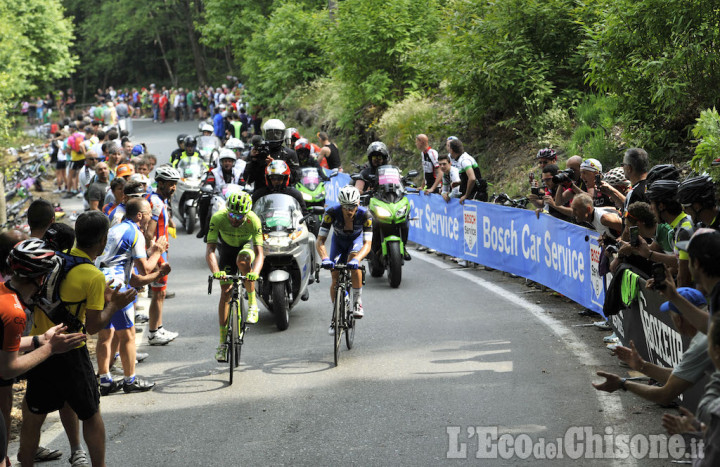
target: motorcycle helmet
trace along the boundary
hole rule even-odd
[[[649,200],[658,202],[661,201],[673,200],[676,198],[678,190],[679,182],[674,180],[657,180],[647,189],[646,196]]]
[[[226,205],[228,212],[238,215],[244,215],[248,213],[252,208],[252,198],[248,193],[244,192],[234,192],[229,195],[227,200]]]
[[[177,144],[180,149],[184,149],[184,142],[185,138],[189,135],[183,134],[179,134],[176,139]]]
[[[213,133],[214,131],[214,130],[213,126],[207,123],[204,123],[201,128],[201,132],[208,132]]]
[[[550,148],[544,148],[539,150],[535,157],[535,159],[547,159],[551,161],[556,161],[557,159],[557,154],[555,150]]]
[[[220,150],[218,159],[221,161],[224,159],[230,159],[234,161],[238,160],[233,150],[227,148],[227,147]]]
[[[712,178],[706,175],[686,179],[678,186],[677,199],[682,204],[691,204],[696,202],[706,206],[715,206],[715,187]]]
[[[271,148],[276,149],[280,148],[284,141],[285,130],[285,126],[283,122],[278,119],[269,119],[263,126],[263,134],[264,138],[269,144]]]
[[[245,147],[244,143],[239,139],[237,138],[229,138],[225,144],[225,148],[232,150],[243,150]]]
[[[193,147],[194,149],[197,145],[197,142],[195,137],[190,135],[186,137],[184,141],[186,151],[188,147]]]
[[[36,278],[50,273],[56,266],[55,252],[49,248],[45,241],[36,238],[32,238],[18,243],[11,251],[6,261],[8,266],[15,276],[27,278]]]
[[[375,141],[368,146],[367,151],[368,162],[369,162],[371,167],[373,166],[372,161],[373,157],[378,155],[382,157],[382,162],[378,165],[387,165],[389,158],[389,153],[386,145],[379,141]]]
[[[279,160],[274,160],[266,167],[266,182],[267,186],[271,189],[275,186],[271,183],[272,179],[282,178],[281,186],[288,186],[291,172],[289,167],[285,161]]]
[[[359,190],[355,187],[351,185],[346,185],[340,189],[338,195],[338,199],[339,203],[343,206],[358,206],[360,202],[360,194]]]
[[[155,181],[166,181],[175,182],[179,181],[181,177],[179,172],[176,169],[169,165],[162,165],[164,166],[157,167],[155,171]]]
[[[295,143],[294,148],[296,152],[299,159],[307,160],[312,152],[312,146],[307,139],[303,138],[299,138]]]
[[[289,148],[293,148],[296,142],[296,141],[300,139],[300,135],[297,129],[292,127],[285,130],[285,145]]]
[[[651,185],[655,182],[659,180],[679,180],[680,176],[679,170],[672,164],[660,164],[652,167],[648,173],[646,178],[647,182],[647,187]]]

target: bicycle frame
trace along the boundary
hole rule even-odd
[[[233,381],[234,369],[238,367],[243,343],[247,327],[246,321],[247,315],[247,309],[241,295],[241,290],[244,290],[244,282],[247,276],[239,275],[228,275],[218,278],[210,275],[208,279],[208,294],[212,294],[212,288],[213,280],[224,281],[231,281],[232,285],[230,303],[230,307],[226,322],[227,331],[225,343],[228,347],[229,379],[229,385],[232,385]]]

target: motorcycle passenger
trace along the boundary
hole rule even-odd
[[[189,135],[181,134],[177,136],[176,140],[178,148],[174,150],[171,154],[170,159],[170,163],[174,166],[176,165],[176,161],[178,161],[182,155],[182,154],[185,149],[185,139]]]
[[[355,187],[362,193],[366,193],[373,190],[377,184],[377,171],[378,167],[389,164],[389,153],[385,144],[379,141],[375,141],[368,146],[367,150],[368,162],[368,166],[360,172],[361,179],[356,181]],[[409,233],[409,226],[407,220],[399,225],[401,232],[401,237],[403,244],[407,245]],[[405,248],[403,257],[406,262],[412,260],[407,248]]]
[[[316,168],[320,177],[324,181],[329,180],[322,167],[318,162],[316,157],[312,153],[312,147],[306,138],[299,138],[295,144],[294,148],[301,168],[310,167]]]
[[[177,167],[181,161],[191,158],[197,157],[201,162],[202,160],[200,153],[196,151],[197,143],[196,138],[192,136],[187,136],[184,141],[185,148],[183,152],[181,153],[180,158],[173,162],[173,167]]]
[[[206,176],[204,184],[212,186],[214,193],[222,192],[223,188],[229,184],[242,184],[242,171],[235,167],[236,157],[234,152],[229,149],[225,148],[220,151],[218,166],[212,169]],[[198,201],[198,213],[201,225],[196,237],[201,238],[206,234],[209,221],[209,211],[212,195],[203,194]]]
[[[236,161],[235,166],[242,174],[246,166],[246,162],[242,156],[242,152],[245,148],[244,143],[240,139],[236,138],[229,138],[225,145],[226,149],[232,150],[236,157]]]
[[[368,209],[360,206],[360,192],[354,186],[348,185],[340,189],[338,196],[340,205],[328,208],[325,212],[317,240],[316,247],[322,261],[322,268],[332,270],[337,263],[344,263],[352,270],[353,306],[353,316],[358,319],[362,318],[364,314],[361,297],[362,291],[362,273],[358,270],[361,262],[370,251],[372,242],[372,217]],[[334,302],[339,271],[332,271],[332,282],[330,290],[331,301]],[[329,255],[324,245],[329,234],[330,228],[334,229],[332,242]],[[332,322],[328,334],[334,334]]]
[[[267,166],[266,173],[266,186],[254,191],[252,197],[253,203],[262,197],[271,194],[276,193],[285,194],[291,196],[297,200],[301,208],[303,215],[307,214],[307,207],[299,190],[289,185],[290,173],[290,169],[284,161],[280,160],[274,160]]]
[[[201,125],[200,129],[202,133],[202,136],[212,136],[214,132],[213,126],[207,123],[205,123]]]
[[[247,323],[254,324],[258,322],[258,308],[255,287],[255,282],[258,278],[264,261],[262,225],[260,219],[252,210],[252,201],[249,194],[242,192],[230,194],[225,208],[212,216],[206,242],[206,261],[211,272],[215,278],[221,278],[227,275],[235,275],[239,271],[248,279],[243,283],[247,291],[248,303]],[[231,293],[231,282],[222,281],[221,292],[218,308],[220,335],[220,343],[216,351],[217,362],[227,362],[227,348],[225,341],[227,334],[227,318]],[[218,249],[218,259],[214,253]]]

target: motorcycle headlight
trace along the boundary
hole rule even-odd
[[[408,206],[407,205],[402,207],[396,212],[396,217],[399,218],[405,217],[405,214],[406,216]]]
[[[302,196],[304,201],[310,201],[312,200],[312,196],[310,194],[303,192],[302,191]]]
[[[385,208],[380,206],[375,207],[375,212],[378,217],[382,219],[386,219],[391,217],[391,212]]]

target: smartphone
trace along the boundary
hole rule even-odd
[[[661,290],[666,289],[665,279],[666,275],[665,272],[665,268],[664,264],[660,263],[652,263],[652,277],[654,281],[654,289]]]
[[[530,172],[528,176],[529,178],[529,182],[532,186],[534,180],[535,174],[534,172]]]
[[[595,187],[599,188],[602,178],[601,173],[600,175],[599,173],[595,175]]]
[[[630,226],[629,228],[630,240],[630,245],[633,247],[638,247],[639,245],[639,238],[638,227],[636,226]]]
[[[533,195],[540,196],[540,188],[538,187],[531,187],[531,192]]]

